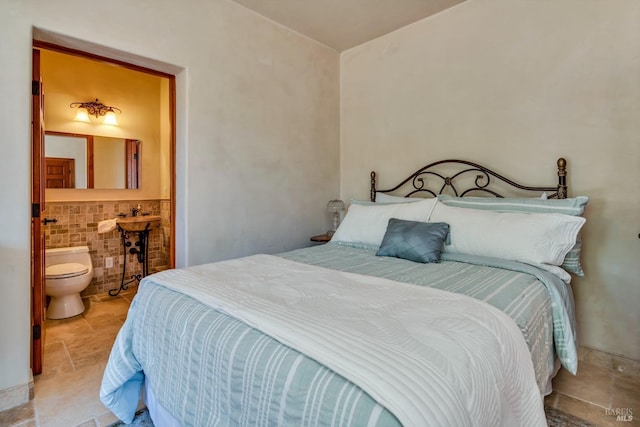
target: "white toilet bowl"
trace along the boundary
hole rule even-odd
[[[51,299],[47,311],[47,318],[54,319],[62,319],[78,315],[84,312],[85,308],[79,293],[87,288],[93,277],[93,268],[88,246],[78,246],[78,247],[47,249],[45,257],[46,277],[45,287],[46,293]]]

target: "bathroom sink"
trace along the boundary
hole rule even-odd
[[[126,231],[132,232],[136,232],[143,231],[149,225],[148,229],[150,230],[159,227],[160,223],[161,217],[157,215],[147,215],[145,216],[141,216],[129,217],[118,219],[117,223],[119,227]]]

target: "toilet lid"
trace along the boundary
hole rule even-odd
[[[67,278],[85,274],[89,269],[88,267],[82,264],[76,263],[66,263],[62,264],[58,264],[52,265],[46,268],[45,274],[47,278]]]

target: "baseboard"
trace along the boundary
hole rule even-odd
[[[31,374],[29,382],[0,390],[0,412],[26,403],[33,398],[34,390],[33,376]]]
[[[624,373],[628,375],[640,376],[640,361],[635,360],[597,350],[586,347],[578,346],[578,360],[583,362],[588,363],[611,370],[615,373]]]
[[[30,368],[30,378],[28,383],[29,393],[29,400],[33,400],[35,396],[35,388],[33,374],[32,370]]]

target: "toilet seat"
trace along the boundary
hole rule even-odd
[[[62,264],[58,264],[52,265],[46,268],[45,273],[47,279],[61,279],[74,277],[79,276],[85,274],[89,271],[89,267],[82,264],[76,263],[66,263]]]

